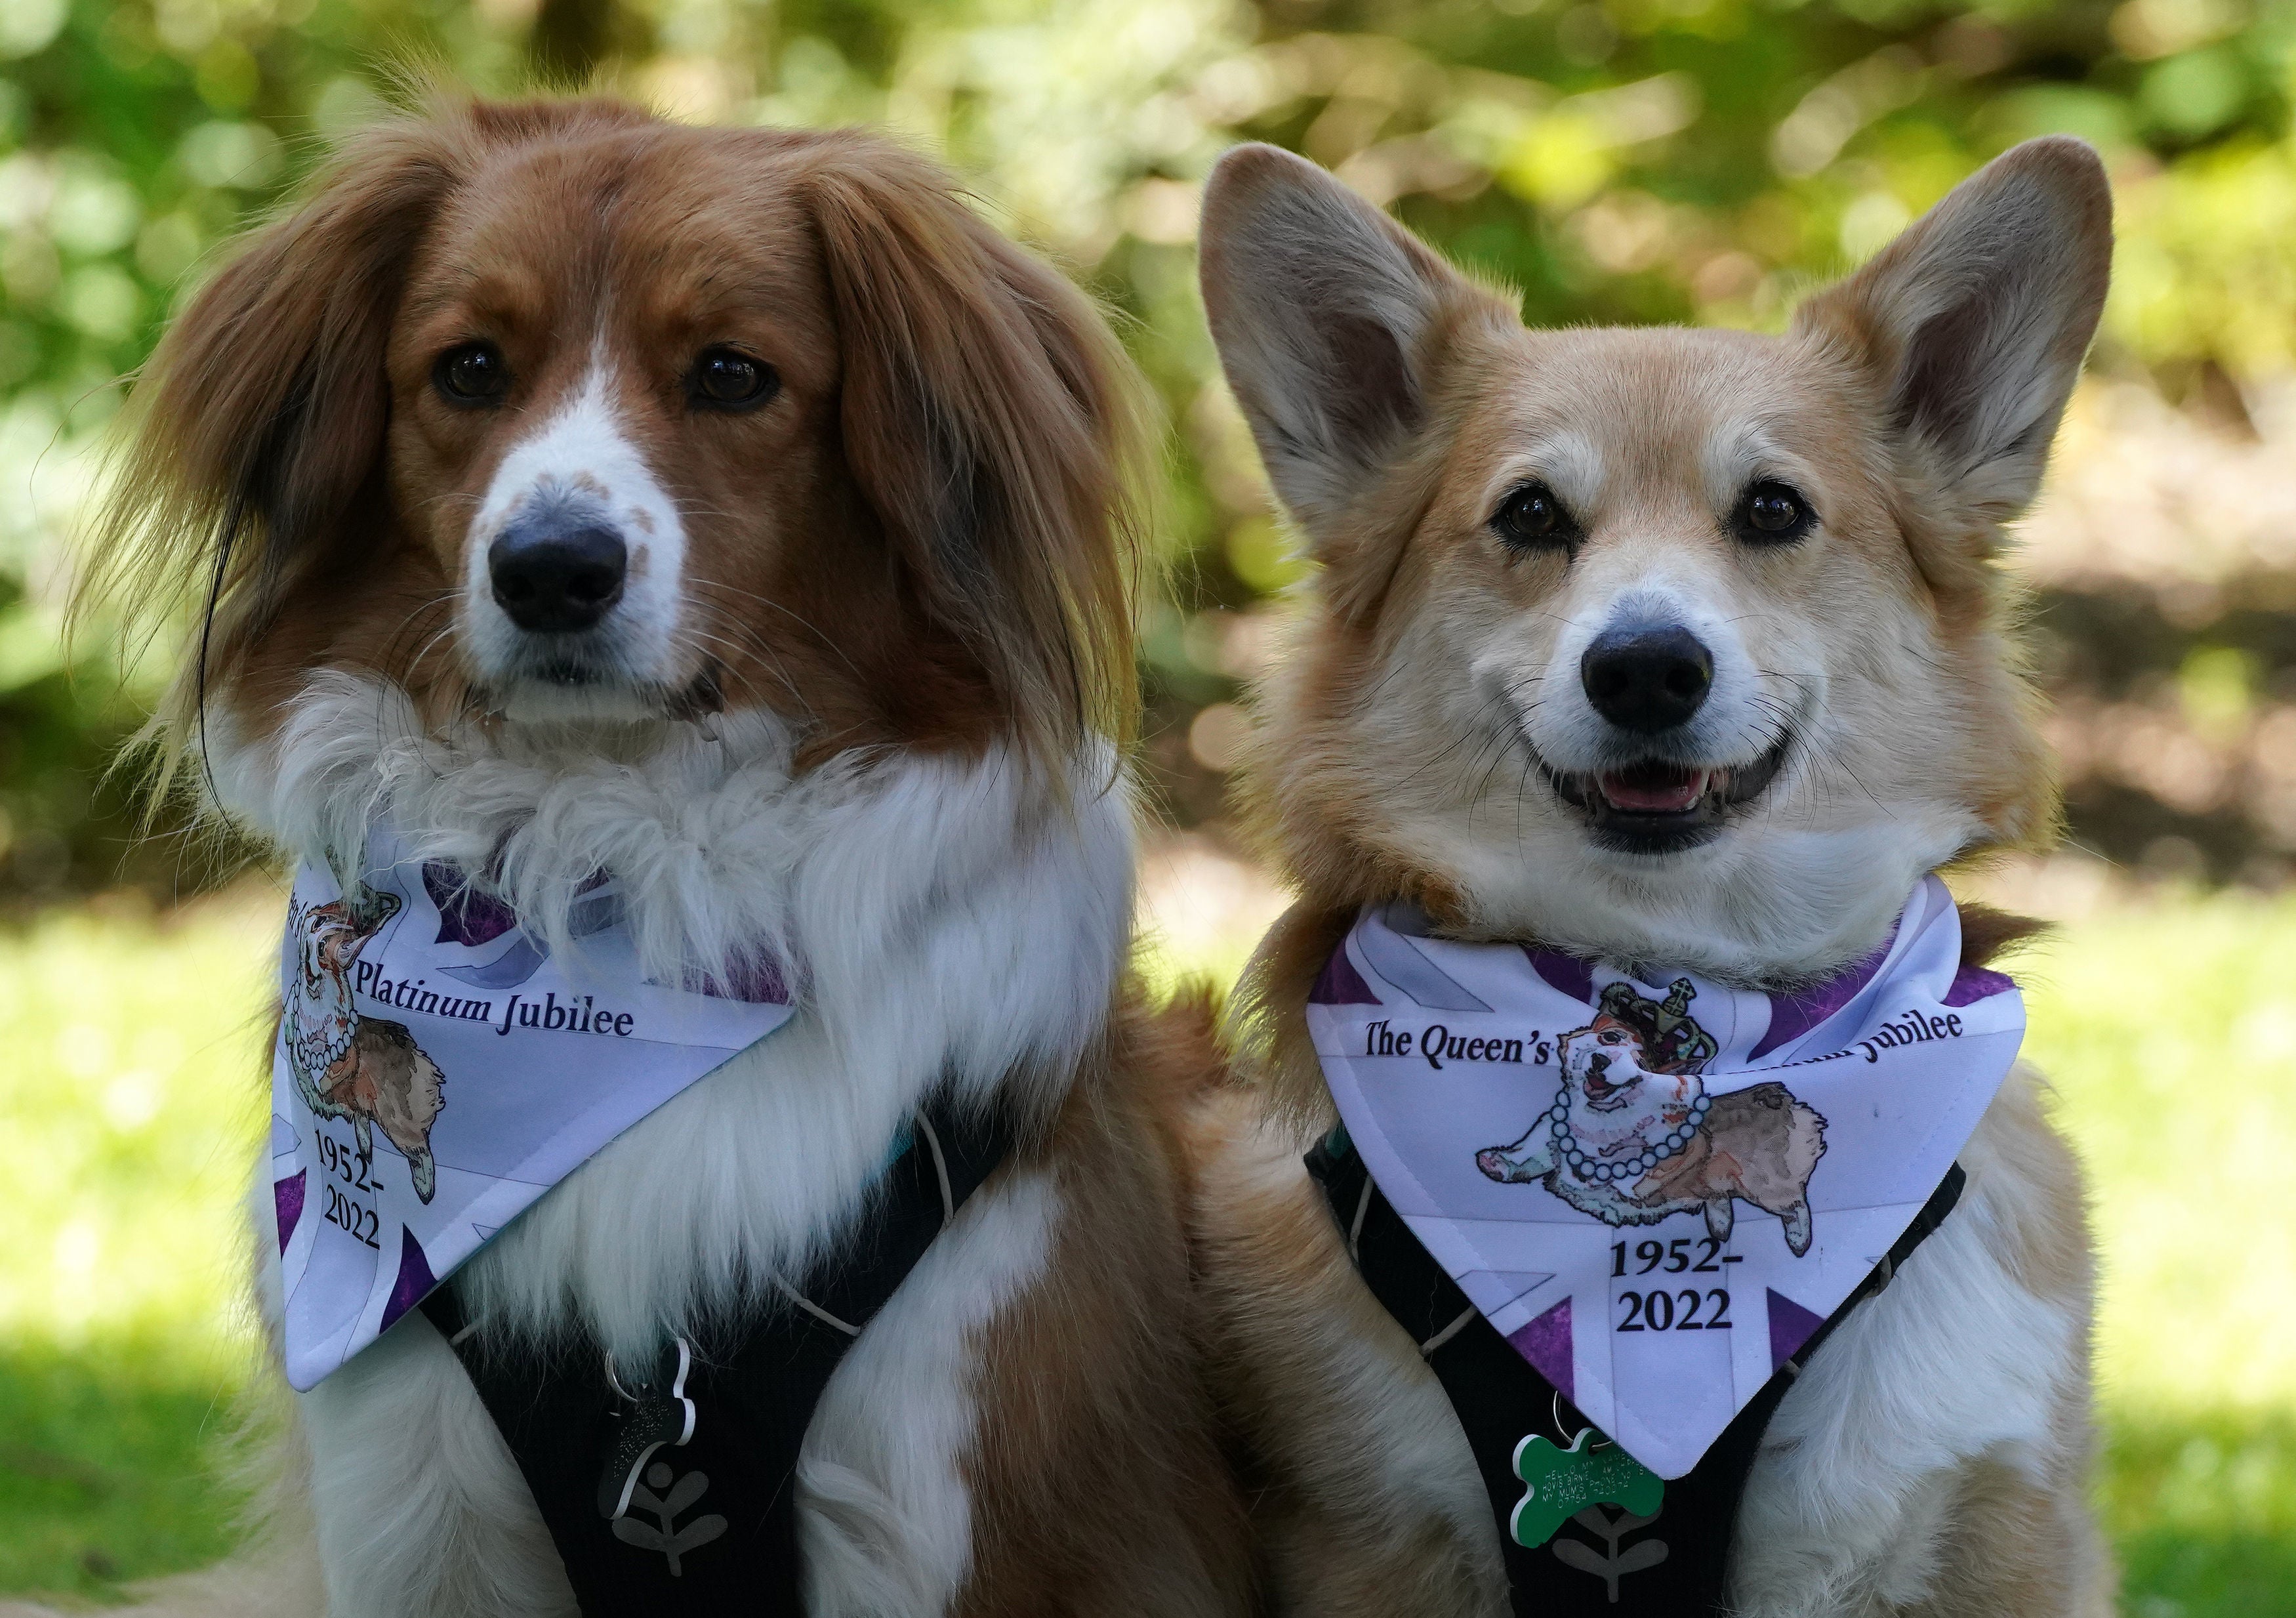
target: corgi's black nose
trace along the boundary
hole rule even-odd
[[[1646,734],[1661,732],[1685,723],[1700,709],[1711,686],[1713,664],[1710,651],[1685,628],[1671,626],[1608,630],[1589,645],[1581,661],[1582,686],[1593,707],[1606,719],[1623,729]]]
[[[518,628],[533,632],[575,632],[593,628],[621,597],[627,565],[626,543],[614,529],[595,519],[569,519],[562,513],[546,512],[512,522],[489,547],[488,557],[493,598]]]

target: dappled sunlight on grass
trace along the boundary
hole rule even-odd
[[[1137,964],[1153,992],[1166,996],[1185,981],[1210,982],[1224,992],[1233,986],[1259,940],[1289,902],[1289,897],[1258,868],[1202,834],[1178,834],[1151,840],[1142,852]]]
[[[2095,909],[2019,958],[2032,1018],[2028,1050],[2056,1083],[2062,1118],[2090,1169],[2103,1267],[2098,1376],[2108,1399],[2152,1412],[2248,1408],[2296,1413],[2296,1228],[2284,1187],[2296,1134],[2296,899],[2227,891],[2206,898],[2134,898]]]
[[[227,1354],[240,1328],[220,1302],[236,1294],[245,1244],[238,1210],[266,1101],[260,1060],[270,990],[266,973],[277,926],[275,908],[254,895],[197,906],[163,925],[133,907],[55,912],[0,938],[0,1334],[62,1346],[140,1334],[168,1337],[185,1355]]]
[[[201,1564],[228,1549],[237,1495],[224,1481],[226,1441],[256,1351],[241,1302],[245,1241],[240,1210],[268,1090],[262,1062],[278,906],[258,891],[204,902],[163,921],[132,905],[56,912],[0,935],[0,1589],[103,1593],[118,1582]]]

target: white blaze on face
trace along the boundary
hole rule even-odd
[[[463,612],[469,651],[482,678],[501,689],[513,708],[541,708],[554,713],[598,712],[628,702],[635,688],[674,680],[673,649],[682,614],[685,538],[678,511],[623,425],[616,406],[613,367],[600,350],[578,385],[557,410],[505,455],[470,527],[465,547]],[[488,549],[511,524],[544,510],[562,511],[619,533],[627,554],[622,596],[594,628],[554,641],[579,640],[581,661],[597,678],[591,685],[553,687],[541,675],[545,664],[565,659],[562,646],[544,653],[494,600]]]
[[[1718,425],[1700,456],[1701,508],[1685,505],[1665,488],[1636,488],[1631,457],[1573,431],[1543,435],[1506,462],[1491,483],[1484,503],[1494,510],[1505,489],[1541,481],[1573,513],[1655,513],[1610,519],[1600,542],[1572,559],[1565,589],[1478,657],[1479,686],[1513,694],[1526,735],[1549,767],[1589,774],[1636,761],[1654,751],[1650,741],[1623,735],[1595,710],[1581,684],[1581,663],[1593,642],[1609,633],[1680,628],[1702,644],[1712,659],[1712,684],[1696,715],[1657,751],[1682,762],[1726,766],[1751,764],[1777,743],[1782,719],[1806,719],[1824,686],[1824,669],[1800,646],[1767,645],[1759,657],[1745,631],[1753,625],[1775,641],[1782,621],[1777,603],[1749,586],[1741,557],[1707,542],[1719,514],[1734,510],[1747,486],[1767,477],[1804,487],[1812,480],[1758,423],[1741,421]]]

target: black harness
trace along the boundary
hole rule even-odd
[[[541,1343],[492,1335],[468,1322],[452,1283],[436,1289],[420,1307],[454,1347],[528,1482],[587,1618],[651,1618],[671,1614],[800,1614],[794,1477],[801,1442],[821,1395],[847,1351],[1010,1147],[1013,1133],[1001,1117],[957,1113],[937,1103],[920,1113],[836,1255],[732,1318],[669,1343],[642,1378],[612,1365],[587,1334]]]
[[[1786,1390],[1824,1339],[1857,1304],[1881,1289],[1906,1256],[1940,1225],[1960,1198],[1965,1174],[1956,1162],[1881,1264],[1746,1405],[1687,1476],[1666,1482],[1659,1513],[1645,1519],[1615,1507],[1591,1506],[1570,1520],[1547,1544],[1526,1549],[1509,1532],[1510,1515],[1526,1491],[1513,1466],[1514,1448],[1526,1435],[1544,1434],[1565,1449],[1589,1423],[1490,1326],[1394,1212],[1342,1129],[1336,1129],[1305,1159],[1308,1171],[1323,1188],[1363,1279],[1380,1302],[1421,1346],[1462,1425],[1488,1494],[1503,1547],[1513,1614],[1531,1618],[1726,1618],[1726,1560],[1741,1500],[1759,1441]]]

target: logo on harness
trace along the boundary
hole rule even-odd
[[[637,1522],[632,1515],[617,1517],[611,1525],[614,1536],[626,1543],[666,1556],[669,1575],[682,1577],[681,1556],[721,1537],[727,1530],[726,1518],[715,1514],[696,1517],[681,1529],[675,1526],[676,1517],[701,1500],[709,1483],[706,1474],[697,1470],[677,1478],[669,1464],[657,1461],[646,1470],[644,1482],[632,1487],[627,1506],[632,1512],[643,1512],[653,1519],[652,1526]]]

